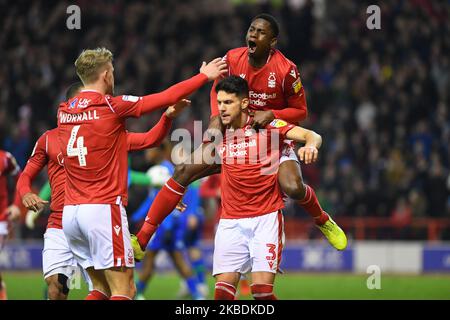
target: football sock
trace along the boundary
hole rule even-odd
[[[85,300],[109,300],[109,297],[104,293],[98,290],[94,289],[95,290],[90,291]]]
[[[144,294],[147,284],[146,282],[142,281],[139,280],[136,284],[137,294],[137,295],[142,294]]]
[[[3,281],[0,280],[0,300],[7,300],[8,298],[7,296],[6,285]]]
[[[108,300],[132,300],[131,298],[126,296],[120,295],[114,295]]]
[[[304,199],[297,202],[305,211],[313,217],[316,224],[318,225],[322,225],[329,219],[328,215],[321,207],[319,203],[316,195],[313,189],[309,186],[305,184],[305,195]]]
[[[199,258],[199,259],[192,261],[191,262],[193,270],[195,273],[197,277],[199,283],[205,283],[205,269],[204,262],[202,257]]]
[[[136,236],[143,251],[147,246],[148,242],[159,225],[176,207],[178,203],[182,198],[186,189],[179,184],[172,178],[170,178],[156,196],[154,201],[147,214],[146,220]]]
[[[214,300],[233,300],[235,299],[236,289],[233,285],[229,284],[228,283],[219,281],[215,285]]]
[[[273,293],[273,285],[269,284],[252,284],[251,287],[251,291],[254,299],[257,300],[277,300],[276,296]]]
[[[196,275],[194,275],[186,279],[186,284],[191,295],[193,299],[197,299],[201,296],[199,293],[197,288],[198,282]]]

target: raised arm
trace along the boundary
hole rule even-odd
[[[162,116],[159,122],[150,130],[144,133],[127,133],[127,141],[128,151],[133,151],[142,150],[148,148],[159,146],[170,131],[173,119],[177,117],[186,107],[190,106],[191,101],[183,99],[174,105],[169,107],[166,111]]]
[[[223,62],[221,58],[217,58],[206,64],[204,61],[200,69],[200,73],[189,79],[176,84],[161,92],[140,97],[130,96],[118,96],[116,97],[106,96],[106,100],[112,110],[120,116],[124,118],[129,117],[138,117],[144,114],[152,112],[152,111],[172,105],[191,94],[208,82],[216,79],[227,72],[227,67],[225,62]]]

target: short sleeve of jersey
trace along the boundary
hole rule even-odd
[[[296,126],[294,125],[286,122],[286,121],[278,119],[275,119],[267,125],[266,128],[267,129],[272,131],[273,130],[277,130],[282,137],[283,139],[289,131]]]
[[[106,94],[105,98],[107,103],[113,112],[117,114],[121,118],[134,117],[138,117],[141,115],[142,103],[142,97],[135,96],[129,95],[125,95],[113,97]]]
[[[48,163],[47,146],[48,141],[47,132],[40,136],[35,145],[31,155],[27,163],[27,165],[31,165],[35,167],[42,168]]]

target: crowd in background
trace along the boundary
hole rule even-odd
[[[82,49],[103,46],[113,51],[116,82],[115,93],[139,95],[159,91],[198,72],[201,62],[225,54],[229,49],[244,45],[245,34],[252,17],[262,12],[268,12],[276,17],[282,28],[277,47],[290,59],[298,65],[308,102],[309,118],[301,125],[319,132],[324,140],[318,164],[302,166],[304,179],[315,188],[325,209],[335,216],[366,217],[390,217],[395,225],[406,226],[416,217],[438,217],[450,219],[450,124],[449,105],[450,73],[450,3],[425,0],[397,1],[381,1],[381,30],[371,30],[366,27],[368,1],[282,0],[274,1],[215,1],[211,0],[93,1],[80,0],[81,16],[81,30],[68,30],[66,24],[68,2],[28,1],[0,1],[0,84],[0,148],[11,151],[23,168],[38,136],[56,125],[56,110],[68,86],[76,80],[73,63]],[[193,120],[203,120],[204,128],[209,118],[209,85],[192,96],[192,107],[175,122],[174,128],[183,127],[193,131]],[[131,131],[144,131],[160,117],[158,113],[128,122]],[[132,167],[139,170],[148,169],[142,152],[131,156]],[[299,207],[289,202],[285,215],[306,218]],[[133,204],[141,199],[144,191],[139,190],[130,196]],[[44,179],[43,175],[36,185],[40,186]]]

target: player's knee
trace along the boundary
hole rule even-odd
[[[67,294],[63,294],[63,284],[59,283],[58,279],[55,278],[47,282],[48,286],[48,298],[51,300],[64,300],[67,298]]]
[[[181,185],[185,187],[188,186],[193,175],[193,173],[191,169],[190,171],[191,165],[182,163],[177,165],[176,164],[172,178]]]
[[[297,200],[302,200],[305,196],[305,194],[306,190],[302,180],[300,179],[290,179],[281,183],[281,187],[283,191],[286,195],[292,199]]]
[[[137,291],[136,286],[134,282],[135,281],[131,281],[130,288],[130,298],[133,299],[135,298]]]

